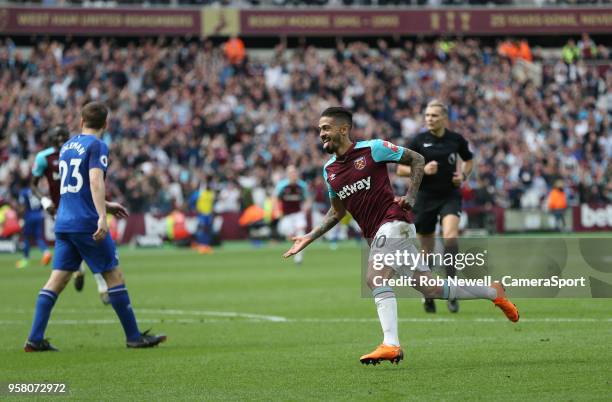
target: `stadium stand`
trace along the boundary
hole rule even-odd
[[[92,39],[84,42],[43,40],[33,47],[17,47],[10,38],[0,40],[0,90],[4,95],[0,108],[0,195],[11,202],[18,192],[19,177],[26,175],[49,127],[64,121],[74,131],[79,130],[74,111],[87,100],[107,101],[112,111],[110,126],[104,138],[113,154],[108,183],[110,196],[127,205],[131,211],[164,214],[186,206],[190,194],[209,176],[214,178],[214,189],[223,190],[216,203],[216,211],[238,212],[253,202],[263,207],[287,163],[297,164],[322,205],[326,201],[319,175],[326,158],[320,149],[314,123],[325,106],[341,104],[355,111],[355,135],[362,140],[380,136],[404,146],[422,126],[422,110],[428,99],[440,97],[449,103],[451,127],[467,136],[476,154],[476,171],[463,191],[465,208],[544,208],[554,182],[562,180],[569,205],[609,203],[612,199],[612,138],[609,125],[612,102],[607,88],[611,86],[610,49],[585,35],[578,41],[570,39],[562,49],[531,48],[527,41],[502,40],[496,48],[476,39],[439,38],[434,42],[404,39],[390,46],[384,39],[374,44],[338,41],[336,49],[319,49],[308,45],[289,50],[282,44],[266,52],[245,52],[238,37],[222,44],[203,39],[141,39],[121,42],[111,39]],[[393,185],[403,192],[403,181],[396,178]]]

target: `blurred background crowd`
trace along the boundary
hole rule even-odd
[[[495,205],[505,208],[540,208],[546,204],[546,198],[555,183],[562,184],[570,204],[612,202],[612,136],[610,128],[612,69],[608,69],[611,50],[583,35],[582,40],[569,42],[557,52],[530,46],[527,42],[509,40],[490,47],[474,39],[439,39],[434,42],[403,40],[391,45],[380,39],[376,44],[338,41],[335,49],[318,49],[308,45],[290,50],[281,44],[267,52],[247,52],[238,37],[217,45],[205,40],[141,40],[124,45],[105,39],[83,43],[44,41],[26,52],[8,39],[0,41],[0,197],[14,201],[19,189],[19,178],[29,175],[35,154],[45,147],[45,133],[55,124],[66,123],[74,133],[78,132],[79,107],[88,100],[105,101],[111,109],[110,124],[102,139],[110,146],[110,163],[106,188],[111,198],[125,203],[132,212],[168,213],[176,207],[184,208],[193,192],[204,187],[216,190],[215,212],[238,211],[253,203],[263,205],[289,164],[297,165],[316,203],[324,206],[327,197],[320,170],[328,157],[321,149],[316,128],[320,112],[328,106],[340,104],[354,111],[354,139],[382,138],[405,146],[423,126],[423,106],[434,97],[448,102],[450,127],[467,137],[475,154],[475,172],[463,189],[464,207]],[[392,176],[397,192],[405,191],[403,181]]]

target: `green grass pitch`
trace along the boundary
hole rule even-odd
[[[206,257],[189,250],[121,248],[120,258],[140,327],[168,334],[168,342],[153,350],[126,350],[122,331],[111,307],[101,305],[90,273],[83,293],[76,293],[71,283],[59,299],[46,334],[61,353],[24,354],[22,347],[29,330],[37,292],[49,274],[34,260],[24,271],[13,268],[17,255],[0,255],[0,382],[67,382],[71,400],[394,400],[552,400],[609,400],[612,390],[612,299],[515,299],[521,313],[521,322],[512,325],[489,301],[463,301],[459,315],[451,315],[440,300],[437,315],[426,315],[417,299],[399,299],[400,335],[406,358],[397,367],[386,362],[376,367],[359,365],[359,356],[372,350],[382,338],[373,300],[360,296],[360,251],[354,243],[346,243],[333,252],[323,243],[315,243],[306,252],[304,265],[298,267],[280,257],[287,245],[272,245],[257,250],[245,244],[229,244]]]

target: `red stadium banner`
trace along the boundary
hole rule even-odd
[[[584,232],[587,231],[612,231],[612,204],[604,205],[593,205],[583,204],[579,206],[573,207],[573,227],[574,231]]]
[[[373,35],[408,34],[560,34],[589,32],[593,33],[612,33],[612,8],[584,8],[496,9],[443,9],[421,10],[320,10],[316,11],[304,10],[245,10],[241,12],[241,34],[246,35],[277,35],[281,34],[294,35]]]
[[[117,226],[118,236],[117,243],[122,244],[126,244],[131,242],[136,238],[140,236],[158,236],[165,239],[167,235],[167,216],[155,216],[151,214],[136,213],[131,215],[125,220],[120,220]],[[223,221],[220,231],[220,237],[224,240],[235,240],[248,238],[246,229],[240,226],[238,222],[241,213],[226,212],[219,214]],[[198,225],[197,218],[191,214],[186,215],[186,229],[188,233],[195,234]]]
[[[168,215],[158,216],[148,213],[132,213],[127,219],[117,220],[115,230],[116,237],[112,238],[119,244],[128,244],[136,241],[138,237],[157,237],[161,239],[167,239],[168,235]],[[240,212],[225,212],[214,216],[222,218],[222,224],[219,231],[220,238],[223,240],[242,240],[247,238],[248,234],[247,229],[239,224]],[[190,235],[195,234],[198,226],[198,220],[194,214],[190,213],[185,216],[185,226],[186,232]],[[53,221],[48,215],[46,216],[44,238],[49,244],[55,241],[55,235],[53,231]],[[0,240],[0,253],[9,250],[14,250],[10,244]],[[7,233],[11,235],[19,234],[21,229],[17,223],[17,227]],[[0,239],[2,239],[2,233],[0,233]]]
[[[102,9],[74,8],[0,8],[0,33],[9,34],[60,34],[93,35],[105,34],[122,35],[199,35],[201,30],[201,14],[199,10],[165,9],[134,9],[106,8]]]
[[[93,35],[107,34],[120,35],[181,35],[226,36],[237,34],[246,36],[309,35],[362,35],[423,34],[428,35],[455,34],[501,35],[506,34],[612,33],[612,8],[524,8],[399,10],[395,9],[343,10],[318,9],[278,10],[242,10],[231,8],[174,9],[128,8],[80,8],[6,7],[0,9],[0,34],[60,34]]]

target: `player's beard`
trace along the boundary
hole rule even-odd
[[[337,144],[335,143],[334,139],[330,139],[328,142],[323,144],[323,149],[326,153],[330,154],[334,154],[335,153],[337,148]]]

